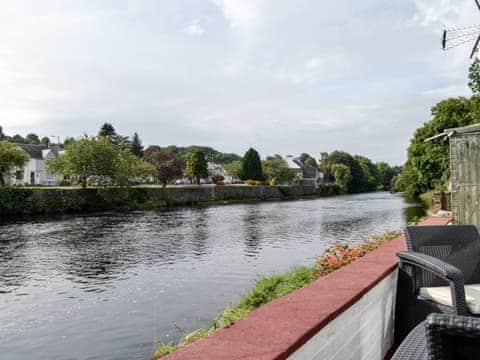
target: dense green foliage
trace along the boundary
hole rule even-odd
[[[144,148],[141,141],[139,136],[137,132],[136,131],[132,137],[131,145],[130,146],[131,153],[138,157],[142,157]]]
[[[115,129],[111,123],[106,122],[102,126],[99,131],[98,136],[100,138],[105,138],[107,139],[114,144],[122,146],[126,148],[129,148],[131,144],[130,140],[128,136],[123,136],[117,133]]]
[[[240,174],[240,178],[243,180],[252,180],[261,181],[265,180],[263,173],[262,164],[258,153],[254,148],[250,148],[245,154],[242,160],[242,164]]]
[[[302,153],[299,157],[302,162],[306,167],[310,166],[311,167],[318,167],[318,164],[315,158],[310,155],[306,153]]]
[[[194,151],[200,151],[204,153],[206,158],[210,161],[214,162],[218,164],[225,164],[241,160],[241,158],[239,155],[231,153],[223,153],[216,150],[210,147],[193,145],[193,146],[184,147],[180,147],[173,145],[162,147],[155,145],[153,145],[148,147],[145,151],[145,155],[147,158],[150,154],[160,150],[165,150],[181,156],[183,160],[188,161],[190,154]]]
[[[97,138],[84,138],[80,140],[71,141],[65,148],[65,154],[59,158],[48,161],[47,164],[49,171],[62,174],[65,176],[73,179],[84,187],[90,182],[100,186],[115,185],[126,185],[136,178],[147,178],[153,174],[153,170],[152,166],[134,156],[133,154],[122,146],[113,142],[107,137],[101,137]]]
[[[4,186],[6,182],[5,180],[5,176],[8,176],[14,167],[23,167],[25,163],[29,160],[29,156],[23,150],[16,146],[5,140],[0,142],[0,186]]]
[[[384,162],[374,163],[369,159],[363,156],[355,155],[355,156],[343,151],[334,151],[323,160],[320,167],[324,174],[326,181],[333,182],[339,186],[344,193],[356,193],[373,191],[378,190],[389,190],[392,179],[399,171],[399,167],[392,167]]]
[[[168,189],[158,188],[153,189],[140,187],[133,187],[77,188],[50,188],[5,187],[0,189],[0,216],[7,217],[23,215],[45,214],[56,213],[71,213],[104,211],[109,210],[162,208],[168,205],[172,202],[171,195]]]
[[[276,155],[268,158],[262,162],[263,173],[265,177],[267,182],[271,185],[288,184],[292,183],[296,178],[296,174],[294,170],[288,167],[287,163],[280,155]]]
[[[334,177],[335,181],[335,183],[339,188],[342,193],[347,193],[349,190],[349,183],[350,185],[352,179],[352,175],[351,171],[349,167],[341,163],[334,163],[331,167],[331,171]]]
[[[207,161],[203,152],[199,150],[195,150],[191,152],[191,153],[187,162],[187,166],[186,175],[191,180],[195,181],[195,183],[200,184],[200,180],[203,178],[207,178],[209,174],[208,175],[208,170]]]
[[[446,129],[466,126],[480,122],[480,62],[476,59],[470,67],[469,78],[469,85],[474,95],[468,98],[464,97],[452,98],[441,101],[432,108],[432,118],[416,130],[408,148],[408,158],[403,168],[401,175],[392,181],[392,188],[396,191],[405,191],[411,198],[417,198],[421,194],[433,189],[443,190],[450,176],[450,155],[448,139],[440,138],[425,142],[426,139],[441,133]]]
[[[241,169],[242,165],[240,160],[237,160],[223,165],[223,167],[225,171],[227,174],[228,175],[235,178],[240,178]]]

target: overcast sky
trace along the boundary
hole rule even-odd
[[[430,107],[446,96],[469,95],[466,77],[469,61],[470,44],[445,53],[440,50],[440,35],[443,27],[480,23],[480,16],[472,0],[257,0],[158,0],[46,1],[0,0],[0,124],[7,134],[35,132],[40,135],[81,136],[84,132],[93,136],[104,121],[112,122],[119,133],[130,136],[136,130],[145,144],[210,145],[222,151],[242,153],[252,145],[263,155],[308,152],[317,156],[322,152],[340,149],[368,156],[375,160],[399,164],[406,159],[406,148],[414,130],[430,117]]]

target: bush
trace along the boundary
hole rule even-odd
[[[256,181],[254,180],[248,179],[250,180],[246,180],[245,183],[245,184],[250,186],[254,186],[256,185]]]
[[[225,178],[224,177],[224,176],[217,174],[216,174],[212,176],[212,181],[214,184],[218,184],[220,182],[224,183],[223,182]]]
[[[33,204],[32,205],[32,201],[33,189],[28,189],[16,187],[5,187],[0,189],[0,214],[5,215],[14,215],[28,213]]]
[[[393,232],[391,233],[387,233],[381,236],[375,236],[361,245],[337,244],[328,249],[323,256],[318,259],[316,263],[316,276],[319,277],[324,276],[346,265],[347,265],[370,252],[378,248],[385,243],[393,239],[400,234]]]

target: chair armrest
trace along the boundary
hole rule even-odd
[[[430,314],[425,322],[428,359],[438,359],[455,358],[455,354],[446,354],[447,348],[450,348],[450,351],[461,351],[462,345],[459,341],[460,338],[468,338],[479,344],[477,351],[480,350],[480,319],[467,316],[461,316],[449,314]],[[471,357],[477,359],[478,351]],[[454,349],[456,343],[460,349]],[[447,342],[454,345],[453,347],[446,344]]]
[[[429,272],[449,282],[452,296],[452,302],[454,310],[457,315],[464,315],[468,314],[465,296],[463,272],[456,267],[442,260],[422,253],[414,252],[400,252],[396,254],[400,259],[400,264],[407,264],[417,268],[419,268]]]

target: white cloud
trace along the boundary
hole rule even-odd
[[[225,18],[229,22],[230,26],[235,27],[246,27],[254,23],[258,16],[259,8],[259,4],[261,0],[213,0],[214,4],[220,7]]]
[[[198,20],[190,24],[185,28],[186,33],[190,34],[191,35],[200,36],[204,34],[205,33],[205,29],[201,26]]]
[[[444,26],[477,24],[478,14],[471,0],[366,0],[362,1],[340,0],[329,2],[310,0],[214,0],[207,2],[192,0],[140,0],[133,2],[77,2],[24,0],[0,3],[0,124],[7,133],[36,131],[41,135],[79,136],[85,132],[95,134],[103,121],[112,121],[118,131],[127,135],[137,130],[146,144],[207,144],[225,151],[242,153],[252,145],[263,154],[331,151],[337,148],[396,163],[404,161],[406,146],[415,129],[430,117],[430,107],[444,96],[465,95],[469,47],[442,53],[439,48],[439,37]]]

